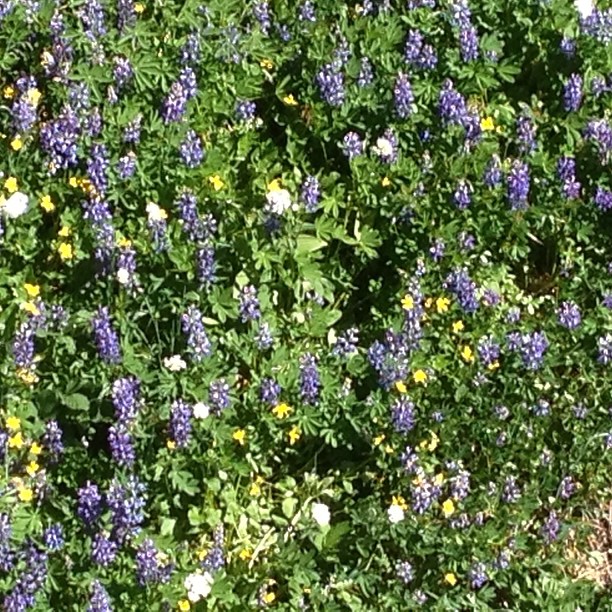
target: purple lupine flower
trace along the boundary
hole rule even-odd
[[[119,283],[127,289],[132,290],[138,286],[138,280],[136,274],[136,269],[137,265],[136,260],[136,252],[131,245],[127,245],[121,247],[117,261],[117,268],[116,277]]]
[[[78,501],[77,514],[84,523],[86,527],[90,528],[94,525],[102,513],[103,503],[103,497],[99,490],[98,486],[94,483],[87,481],[85,485],[78,490]]]
[[[606,335],[598,338],[597,342],[598,350],[598,354],[597,361],[602,364],[606,365],[612,361],[612,334],[608,333]]]
[[[133,440],[131,434],[124,425],[120,424],[111,426],[108,431],[108,442],[110,447],[112,459],[121,467],[131,467],[134,463],[136,456],[133,444]]]
[[[134,7],[133,0],[117,0],[116,8],[117,12],[117,28],[122,35],[128,27],[133,27],[136,21],[136,13]]]
[[[171,86],[170,91],[163,101],[161,112],[162,118],[166,124],[181,121],[187,110],[188,95],[183,86],[179,81],[175,81]]]
[[[118,550],[118,545],[107,536],[99,532],[94,538],[92,545],[92,560],[95,564],[103,567],[107,567],[113,563],[116,558]]]
[[[400,433],[407,433],[414,428],[416,421],[415,408],[414,403],[404,396],[400,398],[396,399],[391,409],[391,420],[395,430]]]
[[[445,125],[463,125],[467,115],[467,105],[463,96],[455,90],[453,82],[449,79],[444,80],[439,96],[438,109],[439,114]]]
[[[225,379],[218,379],[211,382],[209,386],[209,401],[214,411],[217,415],[221,413],[221,411],[229,407],[231,403],[229,392],[230,392],[230,387]]]
[[[565,476],[562,480],[559,486],[559,497],[564,500],[568,500],[570,498],[574,495],[578,488],[577,484],[571,476]]]
[[[581,324],[581,313],[578,305],[570,301],[565,301],[560,304],[558,311],[557,309],[558,320],[560,324],[570,330],[576,329]]]
[[[316,16],[314,4],[311,0],[305,0],[299,7],[298,19],[305,22],[316,23]]]
[[[61,110],[56,119],[43,123],[40,129],[40,142],[42,149],[50,157],[49,171],[52,176],[59,170],[73,167],[78,164],[77,151],[78,141],[80,134],[80,123],[78,117],[71,107],[66,105]]]
[[[52,462],[56,462],[64,451],[64,447],[62,439],[63,434],[56,420],[50,420],[45,425],[45,432],[42,439],[44,447],[46,448]]]
[[[410,82],[407,75],[401,72],[400,72],[395,81],[393,93],[394,99],[395,111],[399,118],[404,119],[408,117],[412,112],[412,107],[414,103],[414,96]]]
[[[461,28],[459,32],[459,39],[461,58],[463,62],[468,63],[477,59],[479,54],[478,44],[478,35],[475,27],[471,23]]]
[[[331,354],[345,358],[349,357],[357,352],[357,346],[359,339],[357,328],[353,327],[340,334],[335,343]]]
[[[190,305],[185,313],[181,317],[181,323],[183,332],[187,337],[187,343],[190,350],[193,361],[200,362],[205,358],[212,354],[212,345],[206,333],[203,321],[203,315],[197,307]]]
[[[146,487],[134,474],[129,474],[125,484],[120,484],[116,477],[112,482],[106,495],[107,504],[111,512],[111,522],[113,526],[111,535],[113,540],[121,546],[127,540],[136,536],[140,533],[142,523],[144,519],[143,510],[146,504],[146,499],[145,495]]]
[[[522,335],[520,341],[521,343],[519,348],[524,366],[529,369],[536,370],[541,367],[545,353],[549,346],[549,343],[544,332],[538,331],[539,332],[526,333]]]
[[[461,250],[465,252],[469,252],[475,248],[475,237],[471,234],[467,232],[463,231],[458,235],[458,242]]]
[[[612,128],[608,122],[604,119],[595,120],[589,121],[584,131],[585,138],[594,142],[597,148],[602,164],[609,156],[609,154],[612,149]]]
[[[508,476],[505,480],[502,492],[501,498],[504,503],[514,503],[518,501],[521,496],[521,492],[516,480],[516,477],[512,476]]]
[[[35,346],[34,337],[35,339],[35,330],[28,320],[20,325],[14,337],[11,348],[14,362],[18,368],[30,368],[33,364],[34,360]]]
[[[507,176],[507,198],[512,210],[523,210],[527,208],[527,203],[530,187],[530,183],[529,168],[527,164],[519,160],[513,160],[512,165]]]
[[[52,551],[57,551],[63,548],[64,544],[63,527],[58,523],[50,526],[44,530],[43,535],[43,541],[46,548]]]
[[[490,188],[494,188],[500,185],[503,179],[503,175],[501,165],[501,161],[498,155],[494,154],[491,158],[486,167],[483,178],[483,181],[486,186]]]
[[[500,355],[500,348],[499,344],[495,342],[491,336],[483,336],[478,343],[477,348],[479,356],[484,365],[488,367],[498,360]]]
[[[357,79],[357,85],[361,88],[366,87],[372,83],[374,79],[374,75],[373,68],[371,62],[366,56],[361,59],[359,73]]]
[[[431,257],[434,262],[439,262],[443,257],[445,253],[446,248],[446,244],[442,238],[437,238],[433,240],[429,249],[429,253]]]
[[[239,314],[243,323],[259,319],[261,315],[259,301],[257,295],[257,290],[255,286],[251,285],[243,287],[240,294]]]
[[[396,569],[396,575],[399,580],[406,585],[413,581],[414,575],[414,571],[412,565],[407,561],[397,562]]]
[[[108,185],[108,180],[107,173],[109,166],[108,150],[104,144],[94,143],[91,148],[89,157],[87,161],[87,175],[95,191],[99,195],[105,195]]]
[[[344,102],[345,98],[344,75],[332,64],[327,64],[320,69],[315,80],[320,92],[321,97],[331,106],[341,106]]]
[[[102,117],[98,107],[92,107],[83,118],[82,127],[85,134],[92,138],[96,137],[102,132]]]
[[[118,56],[113,58],[113,76],[117,90],[121,90],[132,80],[134,73],[131,63],[126,57]]]
[[[405,450],[400,457],[400,459],[403,469],[409,474],[415,474],[419,469],[419,459],[417,454],[410,446],[406,446]]]
[[[605,92],[610,91],[605,78],[599,75],[597,75],[592,78],[590,85],[591,91],[593,95],[597,98],[601,96]]]
[[[116,332],[112,327],[109,312],[107,307],[99,307],[96,314],[92,320],[92,327],[95,341],[99,355],[104,362],[110,364],[116,364],[121,362],[121,351],[119,343],[119,338]]]
[[[455,268],[446,278],[444,285],[457,299],[461,307],[465,312],[470,313],[475,312],[478,307],[478,301],[476,295],[476,283],[472,281],[466,268]]]
[[[271,406],[277,405],[278,403],[281,391],[281,386],[272,378],[264,378],[261,382],[259,392],[260,399]]]
[[[139,585],[143,587],[151,584],[162,583],[167,583],[175,566],[172,563],[162,564],[159,559],[159,552],[151,539],[147,538],[138,547],[135,557],[137,578]]]
[[[341,145],[344,153],[349,159],[353,159],[363,154],[365,145],[363,140],[356,132],[350,131],[344,137]]]
[[[519,142],[519,151],[522,153],[529,153],[536,149],[536,136],[537,128],[532,118],[526,115],[522,114],[518,116],[516,123],[517,138]]]
[[[563,37],[560,43],[559,47],[562,53],[568,58],[572,58],[575,54],[576,48],[576,44],[575,40],[567,37]]]
[[[121,180],[125,180],[132,177],[135,171],[137,158],[135,154],[132,151],[118,159],[117,166],[117,173]]]
[[[191,241],[196,242],[202,242],[211,238],[217,230],[217,224],[215,219],[210,214],[200,219],[197,208],[197,198],[191,191],[185,190],[180,194],[175,203],[178,210],[179,216],[183,230]]]
[[[215,256],[215,250],[213,246],[207,245],[198,250],[196,254],[197,270],[197,276],[200,283],[206,285],[213,283],[216,278],[216,268],[217,266]]]
[[[388,164],[392,164],[396,162],[398,157],[398,149],[399,145],[397,137],[391,129],[387,128],[381,137],[377,138],[376,144],[372,149],[382,162]]]
[[[531,411],[535,416],[540,417],[544,417],[550,415],[550,404],[547,400],[543,399],[539,399],[536,404],[531,407]]]
[[[456,501],[460,501],[464,499],[468,496],[470,489],[470,473],[466,470],[460,470],[450,479],[450,489],[451,495]]]
[[[180,448],[187,446],[189,442],[192,428],[191,418],[192,416],[192,407],[182,400],[177,398],[172,404],[170,412],[169,433],[169,438]]]
[[[320,391],[320,379],[315,357],[310,353],[305,353],[300,359],[300,397],[302,401],[307,404],[316,404],[318,400]]]
[[[137,144],[140,140],[141,135],[141,131],[142,115],[139,114],[127,124],[123,131],[122,139],[124,143],[133,144]]]
[[[102,273],[107,275],[112,268],[112,258],[115,245],[114,229],[112,223],[112,215],[108,203],[99,196],[95,195],[92,198],[83,202],[84,215],[84,219],[90,222],[94,235],[95,246],[94,255]]]
[[[200,62],[201,56],[201,46],[198,32],[194,30],[188,34],[187,38],[180,51],[180,63],[183,65],[196,65]]]
[[[204,158],[204,152],[201,139],[194,130],[189,130],[186,134],[179,148],[179,155],[184,165],[190,168],[194,168],[200,165]]]
[[[255,118],[256,108],[256,104],[253,102],[248,100],[244,100],[237,103],[235,109],[235,113],[237,117],[240,121],[247,122],[251,121]]]
[[[499,293],[490,288],[486,288],[483,293],[482,298],[482,303],[486,306],[491,308],[499,305],[501,301],[501,297]]]
[[[612,210],[612,191],[611,191],[600,186],[598,186],[594,198],[594,202],[597,207],[600,211],[605,212]]]
[[[471,202],[471,195],[473,192],[473,187],[465,180],[463,179],[459,181],[453,196],[453,201],[456,207],[461,210],[465,210],[470,206]]]
[[[605,293],[603,297],[602,302],[602,306],[608,309],[612,309],[612,293]]]
[[[258,1],[254,3],[252,8],[254,17],[258,22],[262,32],[267,36],[269,32],[271,25],[270,9],[267,1]]]
[[[111,397],[115,412],[115,417],[120,424],[128,425],[134,421],[142,404],[142,400],[140,394],[141,385],[139,380],[133,376],[127,376],[114,381],[111,392]]]
[[[489,579],[487,572],[487,567],[484,563],[480,562],[475,562],[470,568],[467,575],[471,588],[475,590],[481,588]]]
[[[552,509],[542,524],[540,530],[540,534],[546,546],[549,546],[559,538],[560,524],[555,511]]]
[[[304,179],[301,188],[300,199],[304,204],[306,212],[312,213],[317,210],[321,194],[319,181],[315,176],[309,175]]]
[[[258,348],[263,351],[267,350],[272,347],[274,341],[272,333],[269,324],[265,322],[260,323],[258,331],[255,338],[256,343]]]
[[[110,598],[106,590],[98,580],[94,580],[91,585],[91,594],[88,605],[87,612],[113,612]]]
[[[583,82],[582,78],[579,74],[573,73],[565,85],[563,92],[563,99],[564,109],[569,112],[574,111],[578,111],[581,105],[583,94],[582,90],[583,86]]]
[[[219,570],[225,565],[224,544],[224,528],[222,524],[220,524],[215,527],[213,534],[213,546],[202,561],[201,564],[201,568],[206,571],[213,573]]]

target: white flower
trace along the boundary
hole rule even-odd
[[[10,196],[4,203],[3,208],[7,216],[14,219],[19,217],[27,211],[28,207],[28,196],[21,192],[17,191]]]
[[[149,221],[160,221],[166,218],[166,213],[156,203],[150,202],[146,205],[146,210],[148,217]]]
[[[392,142],[386,138],[382,137],[379,137],[376,142],[376,146],[373,148],[376,153],[382,157],[390,158],[394,155],[394,150]]]
[[[387,511],[388,517],[390,522],[394,524],[402,521],[405,515],[402,507],[396,504],[391,504]]]
[[[184,587],[188,592],[187,596],[190,602],[195,603],[201,599],[207,597],[210,593],[213,581],[213,576],[207,571],[203,573],[197,572],[187,576],[184,581]]]
[[[120,284],[124,285],[128,284],[130,280],[130,276],[129,271],[125,268],[119,268],[116,274],[117,280]]]
[[[208,417],[210,413],[210,407],[202,402],[197,402],[193,407],[193,414],[194,418],[199,419],[204,419]]]
[[[329,508],[326,504],[318,503],[313,503],[311,510],[312,517],[318,525],[323,526],[329,525],[330,520],[330,513]]]
[[[165,367],[174,372],[182,370],[186,368],[187,366],[186,362],[178,355],[172,355],[174,356],[164,358],[163,363]]]
[[[266,206],[266,210],[278,215],[282,215],[285,211],[291,207],[291,197],[289,193],[286,189],[275,189],[267,193],[266,198],[267,202]]]
[[[595,9],[594,2],[591,0],[576,0],[574,1],[576,9],[580,14],[583,19],[585,19],[591,15]]]

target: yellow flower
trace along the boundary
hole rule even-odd
[[[234,431],[232,435],[232,439],[242,446],[244,446],[246,438],[246,431],[243,429],[239,429]]]
[[[455,507],[454,503],[452,499],[448,499],[443,502],[442,507],[442,511],[445,516],[451,516],[454,512],[455,511]]]
[[[14,88],[12,86],[8,85],[6,86],[5,86],[3,90],[3,94],[4,98],[8,99],[12,98],[15,92]]]
[[[480,125],[481,129],[484,131],[491,131],[495,129],[493,118],[490,116],[487,117],[482,119]]]
[[[38,456],[42,451],[42,446],[37,443],[38,442],[33,442],[30,448],[30,453],[36,456]]]
[[[439,486],[440,486],[443,484],[444,480],[444,474],[440,472],[441,473],[436,474],[434,478],[434,483]]]
[[[25,368],[21,368],[17,371],[17,375],[21,381],[28,385],[36,383],[40,379],[30,370]]]
[[[67,237],[70,235],[71,231],[70,227],[68,226],[62,226],[58,233],[58,236],[63,237]]]
[[[474,357],[472,349],[468,346],[466,345],[462,347],[461,351],[461,355],[462,357],[466,362],[470,363],[474,361]]]
[[[283,100],[284,103],[289,106],[297,106],[298,102],[293,95],[294,94],[289,94],[284,97]]]
[[[265,604],[270,604],[274,602],[276,598],[276,594],[272,591],[268,591],[262,598]]]
[[[401,304],[404,310],[411,310],[414,306],[414,299],[408,294],[407,294],[401,299]]]
[[[28,301],[29,302],[24,302],[20,304],[21,309],[25,311],[34,316],[36,316],[40,315],[40,311],[34,302]]]
[[[69,185],[74,188],[76,188],[79,184],[79,180],[75,177],[71,177],[69,180]]]
[[[436,308],[438,313],[440,314],[444,313],[448,311],[450,304],[450,300],[445,297],[441,297],[436,299]]]
[[[33,493],[31,489],[26,487],[27,488],[24,488],[20,489],[18,496],[21,501],[26,502],[30,502],[33,498]]]
[[[23,446],[24,442],[21,432],[17,432],[17,433],[10,437],[8,441],[9,448],[15,448],[19,449]]]
[[[20,430],[21,426],[21,422],[19,418],[14,416],[9,416],[6,420],[6,427],[11,431],[16,431]]]
[[[19,136],[16,136],[11,142],[10,144],[11,148],[15,151],[19,151],[23,146],[23,142]]]
[[[72,259],[74,255],[73,248],[69,243],[61,243],[58,248],[58,252],[62,261],[64,261]]]
[[[382,178],[381,183],[382,187],[388,187],[392,184],[391,183],[390,179],[386,176]]]
[[[134,5],[134,12],[138,14],[142,14],[144,12],[145,8],[144,4],[140,2],[136,2]]]
[[[499,368],[500,366],[500,365],[499,361],[496,360],[489,364],[488,369],[491,371],[493,371]]]
[[[208,549],[204,548],[202,548],[196,552],[196,555],[199,561],[203,561],[206,557],[208,553]]]
[[[407,392],[406,384],[402,381],[396,381],[395,383],[395,387],[398,393],[399,393],[403,394]]]
[[[379,446],[385,439],[385,434],[381,434],[373,438],[373,443],[375,446]]]
[[[281,190],[282,188],[282,180],[277,178],[268,183],[267,188],[268,192],[272,192]]]
[[[413,376],[414,382],[418,384],[420,383],[424,383],[428,380],[428,376],[426,372],[422,369],[418,369],[414,374]]]
[[[249,560],[252,556],[252,551],[249,547],[245,547],[240,551],[239,556],[239,558],[244,561]]]
[[[30,88],[26,93],[26,97],[28,101],[31,105],[36,106],[37,106],[39,102],[42,95],[40,91],[39,90],[35,88]]]
[[[182,612],[187,612],[190,610],[191,606],[189,600],[185,599],[181,599],[178,603],[178,609]]]
[[[40,288],[39,285],[34,285],[29,283],[25,283],[24,288],[29,297],[35,297],[39,296],[40,292]]]
[[[449,572],[444,575],[444,579],[449,585],[454,586],[457,584],[457,578],[455,574],[451,572]]]
[[[38,470],[40,466],[39,465],[36,461],[31,461],[26,468],[26,472],[32,477],[35,475]]]
[[[176,447],[176,442],[173,440],[168,439],[166,442],[166,445],[169,450],[174,450]]]
[[[290,445],[294,445],[300,438],[301,436],[301,430],[295,424],[290,431],[288,433],[289,441]]]
[[[429,297],[425,300],[424,305],[426,309],[429,309],[433,303],[433,298]]]
[[[386,446],[385,444],[384,451],[388,454],[393,454],[395,451],[393,447],[391,445],[387,444]]]
[[[278,418],[281,419],[285,418],[292,412],[292,408],[285,403],[281,403],[276,406],[272,409],[272,413]]]
[[[273,63],[271,60],[267,59],[262,59],[260,62],[260,66],[265,69],[269,70],[273,68]]]
[[[208,176],[208,180],[211,185],[216,192],[220,191],[225,185],[225,184],[221,177],[217,174],[214,175],[209,177]]]
[[[404,511],[408,510],[408,505],[405,499],[401,496],[393,496],[392,499],[391,505],[395,505],[401,507]]]
[[[452,324],[452,330],[454,333],[458,333],[464,330],[464,324],[460,319]]]
[[[40,201],[40,205],[42,209],[46,212],[51,212],[55,210],[55,206],[51,199],[50,195],[45,195],[41,197]]]
[[[10,194],[14,193],[19,190],[18,189],[18,182],[16,178],[12,176],[9,176],[4,183],[4,187]]]
[[[130,240],[124,237],[121,237],[118,241],[118,246],[121,247],[131,247],[132,243]]]
[[[432,432],[432,437],[430,442],[428,446],[428,450],[430,451],[434,451],[437,447],[439,442],[439,438],[436,434]]]
[[[261,494],[261,486],[260,486],[264,481],[264,480],[261,476],[257,476],[255,480],[252,484],[249,490],[249,495],[253,496],[257,496]]]

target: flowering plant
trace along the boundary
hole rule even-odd
[[[612,438],[612,185],[609,180],[612,11],[583,1],[365,0],[359,4],[318,1],[188,2],[0,0],[0,338],[0,605],[3,610],[238,610],[273,607],[290,610],[509,609],[595,609],[606,596],[570,564],[588,553],[588,521],[608,502]]]

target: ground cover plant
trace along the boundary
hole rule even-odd
[[[594,539],[586,522],[610,501],[609,477],[612,447],[612,117],[612,10],[582,1],[396,0],[274,2],[145,0],[92,1],[0,0],[0,8],[0,499],[0,599],[3,610],[360,610],[551,610],[610,609],[605,580],[591,581],[570,566]]]

